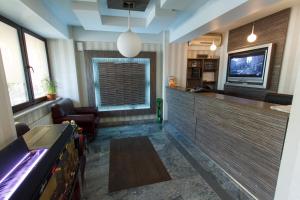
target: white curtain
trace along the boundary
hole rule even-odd
[[[1,51],[0,53],[0,100],[1,104],[0,109],[0,150],[11,142],[17,137],[16,135],[16,131],[14,125],[12,109],[9,97],[9,95],[5,74],[2,60]]]

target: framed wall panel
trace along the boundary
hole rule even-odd
[[[128,65],[128,70],[130,70],[129,65],[133,63],[136,67],[140,67],[134,61],[134,59],[142,58],[150,60],[150,108],[133,109],[127,110],[99,111],[103,117],[113,117],[133,115],[140,115],[155,114],[156,110],[156,52],[142,52],[133,59],[132,63],[125,63],[120,66],[121,62],[115,67],[120,67],[122,75],[117,77],[121,78],[126,76],[126,71],[123,66]],[[87,82],[88,100],[90,106],[96,106],[95,85],[94,79],[95,75],[93,68],[95,67],[93,61],[97,58],[112,58],[110,59],[117,58],[124,58],[119,52],[115,51],[101,51],[87,50],[84,51],[85,57],[87,76]],[[117,89],[113,82],[110,84],[106,84],[106,86],[111,86],[112,93]],[[107,71],[110,68],[106,62],[105,69],[101,69],[103,73],[106,70],[107,74],[110,71]],[[136,91],[137,93],[141,89],[129,87],[134,91],[130,91],[128,94]],[[137,96],[135,95],[131,95],[127,96],[125,94],[121,97],[127,99],[126,101],[131,98],[128,96]],[[113,95],[112,94],[111,98],[104,98],[107,100],[112,99]],[[128,77],[132,75],[131,73],[127,73]],[[125,81],[122,87],[126,86]],[[133,102],[138,102],[136,98]],[[121,103],[119,102],[115,102],[116,104]],[[101,77],[104,78],[102,73]],[[110,104],[107,101],[106,104]]]

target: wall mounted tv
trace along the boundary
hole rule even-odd
[[[263,88],[267,88],[268,78],[272,49],[273,46],[271,42],[270,44],[261,45],[243,49],[238,50],[229,52],[228,59],[227,76],[227,80],[226,84],[231,85],[237,85],[241,86]]]

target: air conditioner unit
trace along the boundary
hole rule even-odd
[[[188,45],[191,46],[209,46],[214,42],[218,48],[219,47],[220,47],[222,43],[222,34],[212,33],[208,34],[207,34],[194,39],[194,40],[188,42]]]

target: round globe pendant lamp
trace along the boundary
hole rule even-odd
[[[125,57],[129,57],[129,58],[137,56],[141,50],[142,44],[140,37],[135,33],[131,31],[130,16],[130,8],[133,7],[133,3],[131,2],[127,2],[128,8],[129,6],[128,25],[128,30],[125,32],[120,34],[117,40],[117,47],[120,53]]]

